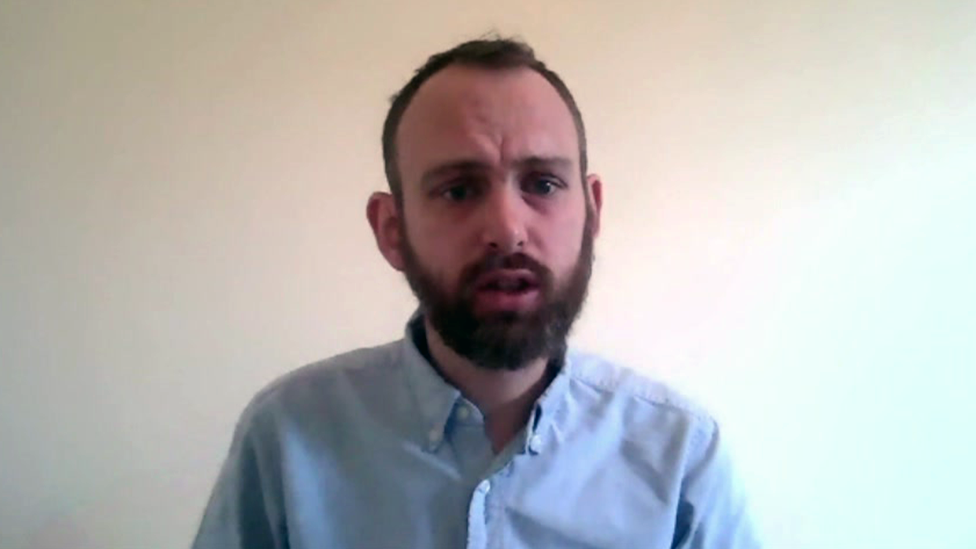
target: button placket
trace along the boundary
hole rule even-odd
[[[483,480],[474,489],[469,507],[468,524],[467,549],[486,549],[488,541],[487,524],[487,499],[491,489],[491,482],[488,480]]]
[[[443,433],[437,429],[433,429],[428,432],[428,442],[427,447],[429,451],[434,451],[439,446],[443,439]]]

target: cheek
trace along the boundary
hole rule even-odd
[[[576,265],[581,248],[584,222],[584,217],[566,216],[560,219],[555,219],[552,223],[547,225],[541,235],[545,260],[558,278],[564,278]]]
[[[465,249],[461,240],[462,232],[457,228],[448,230],[420,222],[409,227],[407,235],[418,260],[427,272],[443,284],[448,284],[453,288],[461,271],[466,266],[460,250]]]

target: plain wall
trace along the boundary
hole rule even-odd
[[[976,194],[976,6],[971,2],[602,2],[578,0],[396,3],[335,0],[320,2],[2,2],[0,15],[0,548],[175,548],[189,545],[241,409],[254,392],[279,374],[334,353],[399,338],[414,302],[405,284],[377,253],[363,213],[369,192],[385,188],[378,136],[389,97],[431,53],[492,30],[525,37],[574,90],[588,125],[592,168],[605,179],[605,209],[591,298],[574,336],[575,343],[670,382],[710,408],[724,424],[770,549],[975,548],[976,352],[974,208]]]

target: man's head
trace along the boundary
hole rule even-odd
[[[453,351],[487,368],[518,368],[533,360],[560,352],[584,301],[592,264],[593,239],[598,230],[603,188],[598,177],[586,174],[585,128],[573,98],[559,77],[534,57],[532,50],[520,42],[499,39],[468,42],[432,57],[394,98],[384,126],[383,151],[391,194],[375,193],[366,210],[380,249],[390,264],[405,274],[433,328]]]

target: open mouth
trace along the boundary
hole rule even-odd
[[[528,308],[535,304],[539,296],[539,281],[531,271],[517,271],[503,270],[493,272],[482,277],[476,287],[476,298],[481,307],[490,310],[520,310]]]
[[[501,270],[489,274],[482,277],[477,286],[478,291],[489,291],[511,293],[515,294],[538,288],[538,282],[536,276],[530,271],[521,270],[517,271],[509,271]]]
[[[518,293],[536,287],[531,282],[523,279],[511,281],[506,280],[490,283],[480,288],[483,291],[498,291],[510,293]]]

